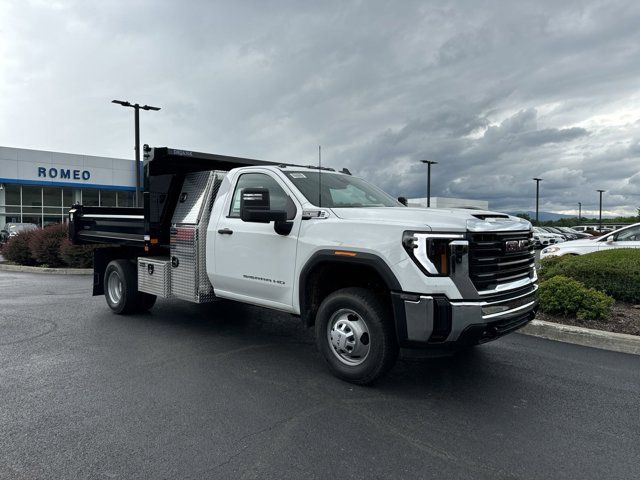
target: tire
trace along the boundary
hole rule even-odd
[[[334,375],[349,382],[362,385],[370,384],[382,376],[394,365],[398,355],[398,347],[390,310],[381,303],[373,292],[363,288],[345,288],[332,293],[321,303],[316,316],[315,327],[316,345]]]
[[[137,272],[133,264],[127,260],[120,259],[111,261],[107,266],[104,277],[104,291],[106,300],[108,305],[113,312],[117,314],[125,314],[137,312],[140,307],[137,289]]]
[[[137,291],[138,299],[138,305],[136,310],[141,313],[149,310],[153,307],[157,300],[157,296],[152,294]]]

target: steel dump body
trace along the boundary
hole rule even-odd
[[[144,164],[143,207],[90,207],[79,205],[73,206],[69,213],[70,227],[70,239],[75,244],[111,244],[154,249],[170,247],[170,229],[174,214],[178,206],[186,176],[191,173],[216,171],[225,172],[237,167],[272,165],[277,163],[253,159],[181,150],[164,147],[150,149],[145,145]]]

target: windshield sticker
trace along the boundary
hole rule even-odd
[[[291,178],[307,178],[305,174],[301,173],[291,173],[289,174]]]

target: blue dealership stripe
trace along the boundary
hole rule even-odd
[[[25,185],[57,187],[70,187],[83,189],[92,188],[106,190],[135,191],[135,186],[130,186],[106,185],[102,184],[77,183],[65,182],[52,182],[28,180],[14,179],[0,178],[0,183]]]

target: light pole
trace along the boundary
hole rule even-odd
[[[539,221],[539,185],[542,180],[541,178],[533,178],[534,181],[536,181],[536,215],[535,219],[537,225]]]
[[[599,231],[602,232],[602,194],[606,191],[604,190],[597,190],[595,191],[599,192]]]
[[[427,189],[427,207],[430,207],[431,187],[431,166],[438,163],[439,162],[427,160],[421,160],[422,163],[427,164],[428,168]]]
[[[130,107],[134,109],[135,139],[135,160],[136,180],[135,203],[136,208],[140,206],[141,189],[140,168],[140,142],[139,119],[139,109],[157,111],[161,108],[147,105],[140,106],[138,103],[132,104],[128,101],[112,100],[112,103],[118,104],[124,107]]]
[[[578,202],[579,209],[578,222],[581,222],[581,211],[582,203],[580,202]]]

